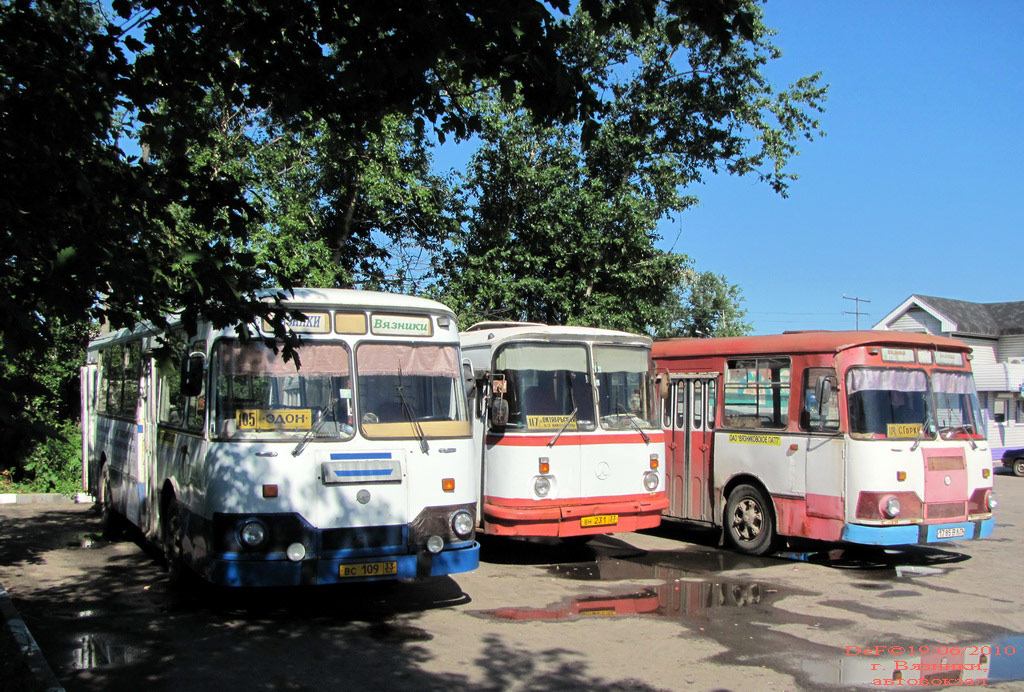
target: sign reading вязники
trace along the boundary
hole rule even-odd
[[[432,335],[432,323],[430,317],[374,314],[371,318],[371,333],[378,335],[411,336],[420,336],[427,337]]]

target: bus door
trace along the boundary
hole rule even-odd
[[[144,353],[141,366],[141,377],[139,385],[140,397],[138,416],[139,452],[137,473],[140,517],[138,524],[143,531],[151,529],[151,522],[158,517],[152,504],[158,496],[157,460],[158,448],[158,422],[160,395],[156,362],[148,353]]]
[[[843,454],[844,440],[839,424],[839,395],[835,370],[829,367],[811,367],[804,370],[800,427],[807,435],[803,453],[807,515],[813,517],[839,519],[844,519],[845,474]]]
[[[712,445],[717,385],[717,373],[677,374],[673,373],[669,403],[671,407],[667,444],[667,479],[670,502],[668,516],[711,522]]]
[[[80,368],[82,415],[81,423],[82,447],[82,490],[99,498],[99,490],[97,486],[97,470],[94,465],[97,455],[95,451],[96,409],[96,399],[98,388],[99,367],[97,363],[89,363]]]

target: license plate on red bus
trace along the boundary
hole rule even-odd
[[[349,564],[344,564],[339,566],[339,576],[342,578],[350,578],[384,576],[392,576],[397,574],[398,570],[396,561],[387,561],[385,562]]]
[[[965,527],[954,527],[951,528],[936,529],[936,538],[939,539],[948,538],[965,537]]]
[[[617,524],[618,519],[618,515],[614,514],[607,515],[598,515],[583,517],[580,520],[582,528],[613,525]]]

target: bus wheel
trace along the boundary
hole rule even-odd
[[[1018,457],[1013,460],[1013,475],[1018,476],[1024,476],[1024,457]]]
[[[104,537],[109,540],[117,540],[123,536],[125,526],[122,518],[113,507],[108,469],[105,464],[100,471],[100,496],[99,500],[101,519],[101,528]]]
[[[180,512],[177,501],[172,497],[165,507],[161,520],[163,552],[169,581],[172,586],[180,586],[184,581],[186,568],[184,564],[182,541],[182,532]]]
[[[775,530],[770,505],[760,490],[750,485],[739,485],[730,494],[726,505],[725,526],[730,541],[739,552],[750,555],[760,556],[771,552],[775,536]]]

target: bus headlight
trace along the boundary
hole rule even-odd
[[[551,492],[551,482],[549,478],[545,476],[537,476],[534,480],[534,491],[537,496],[541,497],[545,497]]]
[[[884,502],[882,506],[882,514],[887,518],[892,519],[897,517],[900,515],[901,509],[900,501],[895,497],[889,497]]]
[[[265,543],[267,536],[267,529],[263,522],[254,519],[246,522],[242,525],[239,534],[242,545],[248,548],[253,549],[258,548]]]
[[[451,525],[454,532],[459,538],[468,538],[473,532],[475,523],[471,514],[465,510],[461,510],[454,512],[451,518]]]
[[[644,472],[643,481],[644,487],[649,491],[654,491],[658,488],[660,481],[658,474],[652,471]]]
[[[303,560],[306,554],[306,547],[301,543],[297,542],[289,545],[286,550],[286,554],[289,560],[296,562]]]
[[[994,492],[989,492],[987,500],[987,504],[990,511],[992,511],[998,506],[998,502],[996,496]]]

